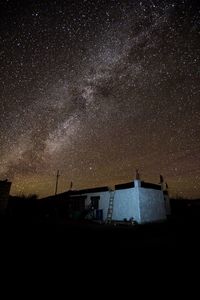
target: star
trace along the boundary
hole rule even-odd
[[[7,178],[13,182],[11,193],[36,193],[41,197],[53,193],[56,170],[60,170],[61,174],[59,192],[65,191],[66,183],[73,181],[74,188],[83,188],[116,184],[131,181],[136,167],[140,169],[144,180],[157,183],[159,174],[163,174],[169,185],[171,196],[180,194],[186,197],[199,197],[200,193],[199,177],[200,123],[199,96],[200,65],[199,44],[200,5],[191,0],[137,1],[88,1],[80,1],[40,2],[30,1],[16,6],[12,1],[3,1],[1,13],[0,89],[0,118],[1,122],[0,141],[0,180]]]

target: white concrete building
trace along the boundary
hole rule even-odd
[[[114,190],[112,190],[107,187],[76,191],[69,191],[69,197],[73,203],[77,202],[89,212],[91,217],[105,221],[122,221],[126,220],[128,221],[132,219],[140,224],[158,221],[165,220],[167,215],[166,202],[162,188],[162,185],[158,185],[144,182],[139,179],[137,179],[132,182],[124,184],[116,185]]]

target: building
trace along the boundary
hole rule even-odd
[[[129,183],[116,185],[114,190],[107,187],[104,187],[91,189],[76,191],[69,191],[69,199],[75,209],[88,212],[88,216],[86,217],[107,221],[116,220],[114,221],[134,220],[140,224],[157,221],[166,220],[167,214],[165,199],[161,184],[159,185],[144,182],[139,179],[135,179],[134,181]]]
[[[114,188],[102,187],[79,190],[73,190],[43,199],[47,205],[47,203],[54,203],[58,208],[58,202],[63,203],[62,207],[67,211],[67,215],[70,217],[93,219],[107,222],[116,221],[135,221],[140,224],[158,221],[166,220],[168,213],[168,202],[166,205],[166,200],[168,195],[167,191],[163,187],[163,182],[159,184],[154,184],[141,181],[138,174],[136,172],[136,179],[128,183],[115,185]]]
[[[3,181],[0,181],[0,213],[3,214],[5,213],[8,203],[9,196],[11,185],[11,181],[10,183],[7,179]]]

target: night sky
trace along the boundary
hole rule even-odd
[[[72,180],[74,189],[117,184],[131,181],[135,176],[135,169],[139,168],[143,180],[158,183],[160,173],[168,183],[170,194],[174,196],[200,197],[200,5],[199,1],[143,0],[122,1],[118,0],[40,1],[1,1],[0,10],[0,180],[7,178],[13,182],[11,194],[29,193],[37,193],[40,197],[54,193],[56,175],[58,168],[61,174],[57,192],[68,190]]]

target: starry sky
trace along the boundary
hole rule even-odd
[[[168,183],[170,196],[199,197],[200,193],[200,8],[199,1],[183,0],[141,0],[118,0],[40,1],[0,0],[0,179],[8,178],[12,183],[11,194],[26,194],[37,193],[40,197],[54,193],[57,169],[60,173],[58,192],[68,191],[72,180],[74,189],[117,184],[131,181],[135,176],[135,169],[139,168],[142,180],[158,183],[160,173]]]

